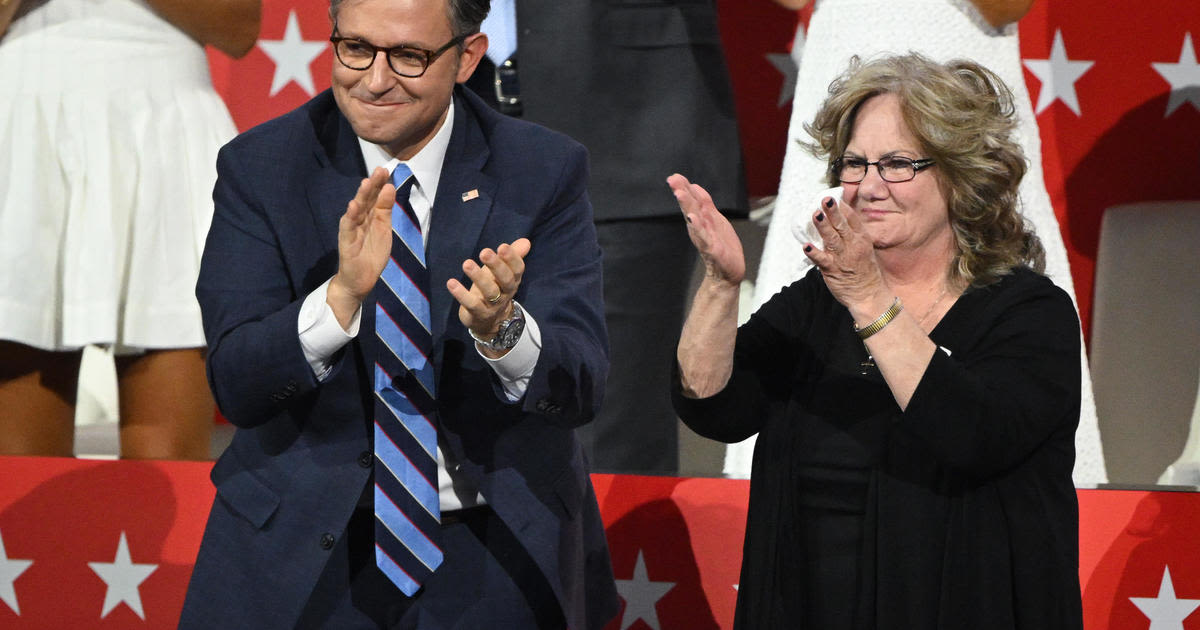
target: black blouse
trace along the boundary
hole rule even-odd
[[[877,370],[861,369],[867,355],[846,309],[833,298],[817,270],[778,293],[738,330],[733,373],[724,391],[703,400],[683,397],[676,370],[672,396],[679,416],[698,434],[733,443],[757,433],[735,627],[743,629],[799,628],[804,543],[794,539],[802,528],[796,517],[808,507],[861,511],[863,532],[860,565],[866,599],[856,627],[886,629],[1073,629],[1082,627],[1078,566],[1078,507],[1071,476],[1080,397],[1079,323],[1069,296],[1041,275],[1021,267],[989,287],[971,289],[961,296],[929,336],[942,349],[934,354],[905,412],[901,412]]]

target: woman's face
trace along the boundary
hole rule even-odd
[[[858,184],[844,184],[844,200],[858,212],[877,249],[897,248],[936,252],[954,248],[954,239],[946,202],[937,178],[938,166],[934,166],[918,171],[912,180],[898,183],[888,182],[881,178],[877,167],[868,167],[866,177]],[[901,156],[916,160],[930,157],[921,153],[918,143],[903,120],[898,97],[893,94],[882,94],[869,99],[860,106],[844,156],[852,156],[872,162],[888,156]]]

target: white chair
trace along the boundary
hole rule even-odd
[[[1200,410],[1197,406],[1197,384],[1200,380],[1200,251],[1200,201],[1138,203],[1109,208],[1103,217],[1096,268],[1091,345],[1091,365],[1096,405],[1109,480],[1114,484],[1155,484],[1171,465],[1174,471],[1194,470],[1200,478]],[[1185,443],[1190,446],[1180,459]]]

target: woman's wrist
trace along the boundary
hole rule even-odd
[[[726,277],[720,276],[714,274],[706,273],[703,277],[696,293],[703,293],[709,296],[722,298],[735,297],[740,295],[741,283],[732,281]]]
[[[859,337],[864,341],[880,331],[895,319],[904,308],[899,297],[895,297],[887,309],[878,317],[867,324],[861,326],[855,323],[855,330]]]
[[[854,325],[858,328],[863,328],[869,325],[883,315],[892,305],[897,296],[889,291],[880,291],[868,298],[848,306]]]

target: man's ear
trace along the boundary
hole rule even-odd
[[[459,59],[459,66],[456,78],[456,83],[463,83],[468,80],[487,51],[489,41],[485,33],[474,33],[464,40],[463,49]]]

